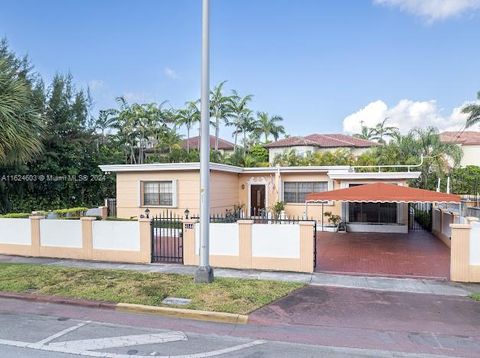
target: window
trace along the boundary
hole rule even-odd
[[[174,188],[174,181],[158,181],[154,182],[143,182],[143,206],[174,206],[174,197],[175,193]]]
[[[323,192],[328,190],[328,182],[284,182],[284,201],[287,203],[305,203],[305,195],[314,192]]]
[[[397,223],[397,203],[358,203],[352,202],[348,204],[349,214],[349,222],[366,223]],[[360,186],[365,184],[349,184],[349,188],[350,187]]]

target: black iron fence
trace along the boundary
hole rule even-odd
[[[152,262],[177,263],[183,263],[183,217],[172,212],[165,212],[152,218],[151,230],[152,256]]]

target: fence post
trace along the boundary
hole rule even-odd
[[[184,265],[196,265],[199,263],[196,259],[196,254],[198,254],[195,249],[196,245],[196,234],[195,225],[200,221],[197,219],[183,219],[183,259]]]
[[[452,281],[469,282],[470,278],[470,237],[471,225],[467,224],[451,224],[451,253],[450,274],[450,278]]]
[[[240,220],[237,222],[238,226],[239,242],[239,264],[241,268],[252,268],[252,230],[253,220]]]
[[[29,217],[31,226],[31,250],[32,256],[34,256],[39,257],[40,255],[41,237],[40,232],[40,221],[46,218],[43,216],[34,215]]]
[[[81,217],[80,220],[81,220],[82,240],[82,255],[84,259],[93,259],[93,221],[97,219],[94,217]]]
[[[140,242],[141,262],[144,263],[150,263],[152,258],[151,245],[152,240],[151,233],[151,218],[138,218],[139,226],[139,238]]]
[[[100,215],[102,219],[103,220],[107,219],[108,215],[108,207],[106,206],[99,206],[98,208],[100,212]]]
[[[314,268],[314,233],[314,222],[305,221],[303,222],[299,222],[300,228],[300,271],[305,272],[313,272]]]

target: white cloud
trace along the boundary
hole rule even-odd
[[[349,115],[343,120],[343,128],[344,132],[352,134],[360,132],[362,123],[368,127],[373,127],[388,117],[387,125],[398,127],[403,134],[416,127],[421,127],[436,126],[440,131],[449,130],[457,130],[463,128],[467,115],[460,113],[465,103],[453,109],[451,113],[445,115],[438,106],[436,100],[424,101],[415,101],[404,99],[391,108],[383,100],[378,100],[370,103],[356,112]]]
[[[172,79],[177,79],[178,77],[178,73],[177,75],[176,71],[169,67],[165,67],[164,70],[164,74],[167,78]]]
[[[468,11],[474,11],[480,9],[480,0],[373,0],[374,4],[395,7],[414,15],[425,19],[430,23],[439,20],[443,20],[451,17],[458,16],[467,12]]]

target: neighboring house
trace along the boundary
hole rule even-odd
[[[356,172],[350,166],[272,167],[261,167],[247,168],[211,163],[211,190],[210,197],[212,214],[223,214],[237,206],[241,206],[245,216],[254,216],[263,211],[269,211],[276,202],[281,201],[285,202],[285,212],[287,216],[304,217],[306,209],[305,195],[312,192],[320,192],[362,184],[378,182],[407,185],[407,180],[419,178],[420,172]],[[192,215],[199,214],[200,177],[199,172],[199,163],[163,163],[157,164],[122,165],[100,165],[101,171],[116,173],[117,216],[122,218],[139,217],[148,208],[153,215],[168,210],[182,216],[187,208]],[[375,231],[408,231],[408,212],[407,204],[383,203],[335,203],[326,203],[323,209],[342,216],[344,221],[351,223],[350,230],[355,231],[355,222],[360,229],[365,231],[365,223],[374,224],[370,228]],[[322,222],[322,206],[318,204],[308,204],[308,216]]]
[[[342,134],[312,134],[307,136],[297,136],[285,138],[265,145],[269,152],[269,160],[271,164],[277,155],[280,155],[293,149],[297,154],[305,156],[308,152],[312,153],[322,151],[333,151],[339,149],[347,149],[351,151],[353,155],[357,156],[374,146],[378,145],[378,143]]]
[[[189,139],[182,140],[181,145],[186,150],[188,145],[190,149],[200,150],[200,136],[196,136]],[[223,153],[233,153],[235,146],[234,144],[219,137],[218,142],[218,150]],[[215,148],[215,136],[210,135],[210,148],[213,149]]]
[[[460,164],[462,167],[470,165],[480,166],[480,131],[447,131],[440,134],[440,138],[442,142],[447,143],[454,143],[459,145],[463,152],[463,156]]]

